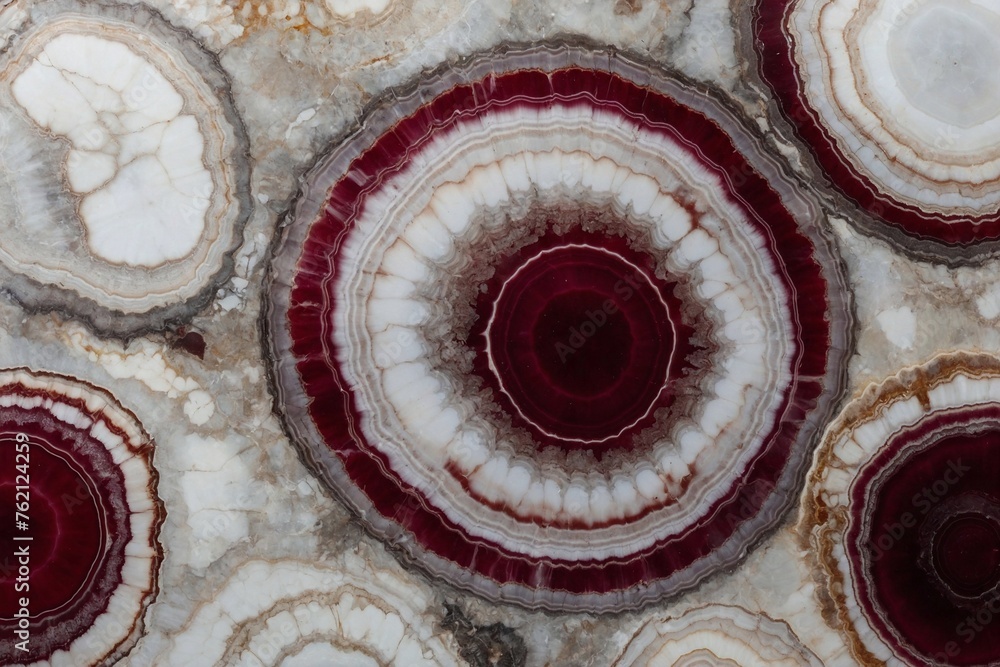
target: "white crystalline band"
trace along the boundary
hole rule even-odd
[[[676,618],[650,620],[635,634],[613,667],[668,667],[692,665],[732,665],[740,667],[821,667],[822,662],[802,644],[786,623],[741,608],[721,605],[712,605],[691,610]]]
[[[324,0],[325,4],[330,11],[339,17],[348,18],[352,18],[361,13],[366,13],[375,16],[382,14],[391,4],[390,0]]]
[[[776,274],[765,239],[746,222],[741,211],[719,195],[723,185],[675,143],[600,110],[555,106],[543,111],[521,110],[492,113],[439,136],[369,199],[338,259],[334,328],[339,362],[357,400],[366,441],[377,443],[399,475],[470,534],[534,557],[582,560],[633,553],[695,521],[738,476],[758,450],[788,381],[790,321],[785,290]],[[447,311],[429,297],[457,262],[459,241],[480,238],[484,226],[507,223],[507,217],[483,212],[526,209],[530,203],[578,208],[582,205],[609,206],[627,221],[629,235],[648,239],[648,251],[667,275],[683,276],[702,303],[720,353],[699,384],[704,394],[691,414],[676,414],[651,451],[609,475],[577,473],[515,455],[499,430],[470,397],[457,394],[456,383],[427,359],[434,344],[421,336],[421,326],[447,317]],[[646,508],[670,505],[621,527],[540,530],[521,518],[592,526],[641,515]],[[472,491],[486,501],[510,507],[510,514],[469,502],[468,493],[444,468],[458,468]],[[698,217],[693,220],[677,200],[686,198]],[[696,471],[685,491],[680,485]]]
[[[927,393],[930,409],[925,409],[916,395],[897,399],[871,419],[857,425],[849,431],[845,431],[832,445],[828,464],[824,466],[818,481],[823,497],[832,507],[847,506],[848,500],[847,493],[856,473],[870,462],[892,435],[922,420],[934,413],[996,403],[1000,398],[1000,378],[976,377],[965,374],[958,374],[953,378],[936,386]]]
[[[71,192],[81,196],[80,213],[91,253],[109,262],[151,267],[184,257],[194,249],[205,230],[205,217],[214,188],[211,175],[202,163],[204,139],[194,116],[183,113],[184,99],[156,67],[123,44],[91,35],[61,34],[50,40],[11,84],[14,99],[41,128],[69,142],[66,170]]]
[[[250,207],[248,188],[249,170],[244,154],[246,137],[230,98],[224,72],[211,55],[144,7],[60,0],[37,7],[30,24],[7,43],[0,56],[0,127],[7,129],[7,141],[0,143],[0,214],[6,222],[0,245],[0,268],[14,295],[28,306],[69,311],[113,331],[142,329],[141,317],[151,311],[173,309],[170,316],[182,317],[186,301],[202,296],[227,268],[228,257],[239,242]],[[121,313],[116,321],[100,309]]]
[[[38,376],[22,371],[0,371],[0,386],[13,385],[84,401],[89,414],[70,404],[48,397],[30,397],[14,393],[0,395],[0,407],[15,407],[27,410],[45,410],[52,418],[65,424],[72,430],[80,430],[105,446],[124,476],[127,508],[130,517],[131,539],[125,547],[125,559],[121,569],[122,581],[111,597],[106,611],[98,616],[90,628],[70,644],[68,648],[55,651],[48,659],[49,664],[95,665],[130,636],[145,607],[155,574],[154,561],[158,555],[150,545],[156,515],[154,499],[150,497],[151,472],[145,461],[135,456],[134,448],[146,438],[132,416],[100,395],[89,391],[83,386],[61,381],[53,376]],[[109,429],[109,425],[125,433],[126,439]]]
[[[859,173],[867,174],[880,188],[927,211],[965,210],[974,215],[996,210],[1000,203],[1000,84],[994,76],[1000,65],[1000,51],[992,37],[1000,27],[1000,12],[979,3],[938,0],[915,0],[911,2],[874,2],[870,0],[803,1],[795,7],[790,21],[808,101],[840,146],[840,151]]]
[[[221,664],[250,666],[340,664],[403,667],[457,667],[463,663],[450,639],[440,635],[433,615],[427,610],[431,602],[423,591],[390,572],[377,570],[350,555],[345,566],[332,569],[295,561],[264,562],[254,561],[244,564],[208,602],[204,603],[176,636],[158,664],[186,667],[210,667]]]

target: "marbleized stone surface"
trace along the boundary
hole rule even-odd
[[[1000,521],[995,422],[1000,402],[996,50],[989,3],[919,1],[594,0],[580,1],[151,0],[135,3],[11,0],[0,7],[0,273],[0,434],[2,662],[18,664],[18,612],[29,609],[30,651],[20,661],[59,665],[979,665],[1000,661]],[[32,537],[28,603],[16,597],[18,537]],[[27,437],[30,467],[15,457]]]

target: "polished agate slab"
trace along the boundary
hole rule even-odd
[[[1000,237],[1000,91],[995,76],[1000,59],[994,36],[1000,24],[1000,13],[988,3],[931,1],[921,2],[786,0],[754,3],[753,29],[760,73],[788,121],[817,166],[818,176],[860,211],[859,224],[923,254],[952,259],[975,256],[990,248],[974,249],[973,245]]]
[[[928,665],[993,665],[1000,657],[1000,639],[990,628],[1000,601],[1000,434],[997,423],[1000,412],[1000,362],[984,354],[956,353],[943,355],[922,366],[905,369],[878,385],[873,385],[847,407],[825,436],[808,484],[800,527],[823,579],[819,599],[859,664]]]
[[[550,44],[486,54],[443,68],[373,103],[360,128],[319,161],[283,230],[271,264],[267,326],[275,392],[286,427],[313,471],[359,515],[370,530],[427,572],[480,595],[533,608],[607,611],[634,608],[682,591],[736,560],[779,520],[791,502],[816,433],[839,395],[850,324],[846,288],[817,204],[801,192],[729,108],[668,73],[618,54],[566,44]]]
[[[190,318],[232,272],[232,254],[242,240],[242,229],[250,213],[246,135],[228,91],[228,80],[214,57],[147,7],[58,1],[38,4],[0,54],[0,124],[0,210],[7,224],[0,245],[0,268],[7,288],[30,309],[67,311],[105,333],[130,334]]]
[[[2,534],[5,548],[9,549],[0,578],[0,661],[4,664],[110,664],[128,653],[143,633],[145,613],[158,593],[158,575],[163,552],[159,537],[165,509],[157,494],[158,475],[152,465],[153,443],[137,419],[104,390],[69,377],[16,369],[0,371],[0,451],[4,463],[0,485],[3,496]]]
[[[988,454],[996,443],[979,380],[993,372],[965,361],[953,384],[936,356],[962,348],[995,358],[1000,347],[1000,261],[989,238],[953,244],[888,224],[844,194],[761,75],[753,11],[773,8],[755,0],[422,1],[168,0],[108,1],[0,0],[0,120],[0,209],[0,250],[22,253],[15,264],[0,263],[0,366],[63,382],[116,397],[156,444],[150,457],[165,518],[158,524],[155,593],[100,623],[59,621],[66,637],[91,626],[62,649],[33,626],[30,659],[0,658],[3,664],[484,666],[989,664],[995,616],[996,505],[987,488],[951,487],[996,472]],[[858,53],[830,44],[861,44],[872,79],[855,82],[895,136],[912,143],[946,121],[962,132],[991,127],[993,3],[862,3],[822,36],[843,83]],[[163,153],[192,166],[191,177],[237,173],[234,202],[253,205],[234,254],[220,241],[221,270],[191,300],[144,281],[208,247],[212,223],[160,214],[171,191],[138,167]],[[860,431],[866,449],[852,465],[816,449],[850,397],[893,377],[901,402],[953,386],[957,403],[910,428]],[[119,132],[100,150],[42,113],[44,76],[74,112],[127,102],[129,92],[86,85],[89,78],[138,70],[153,131]],[[60,492],[45,491],[65,537],[51,555],[74,577],[92,560],[94,507],[63,491],[73,470],[48,456]],[[176,152],[155,142],[131,170],[137,187],[104,196],[108,164],[131,159],[118,148],[189,118],[203,138],[201,169],[193,167],[194,132],[180,132]],[[116,226],[87,206],[85,219],[64,202],[132,203],[150,195],[141,223]],[[855,104],[834,144],[858,147],[837,164],[871,164],[856,132],[867,128]],[[4,591],[17,583],[16,523],[0,524]],[[176,305],[132,312],[101,306],[102,292]],[[822,72],[824,48],[789,60],[800,71]],[[26,211],[60,217],[25,232],[12,195]],[[116,577],[85,588],[79,598],[99,606]],[[75,284],[51,272],[62,251],[87,262],[69,261]],[[793,53],[805,43],[788,28],[771,54]],[[933,193],[909,191],[922,209],[954,207]],[[247,135],[227,152],[226,121]],[[66,593],[45,570],[37,590]],[[874,423],[893,410],[894,400],[878,398]],[[820,12],[845,4],[777,3]],[[962,147],[977,165],[984,155],[970,142]],[[213,96],[238,114],[222,118]],[[72,287],[90,282],[92,300]]]

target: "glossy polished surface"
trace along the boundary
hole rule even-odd
[[[0,542],[3,641],[20,641],[20,613],[28,613],[30,657],[0,662],[37,665],[510,666],[707,665],[949,666],[996,663],[1000,528],[993,475],[1000,344],[997,11],[981,0],[529,0],[138,0],[0,0],[0,359],[4,432]],[[112,436],[83,424],[112,410],[144,446],[143,455],[119,456]],[[30,596],[22,606],[15,536],[32,536]],[[18,484],[17,435],[32,433],[30,484]],[[17,486],[31,486],[27,530],[17,528]]]
[[[810,425],[823,421],[839,392],[851,319],[831,242],[816,231],[819,212],[748,135],[739,116],[656,68],[618,55],[562,43],[479,55],[462,66],[446,67],[392,95],[392,106],[375,105],[360,131],[322,160],[312,173],[276,254],[269,323],[278,392],[290,432],[319,476],[359,512],[382,538],[405,544],[411,558],[431,573],[481,594],[535,608],[607,611],[637,607],[684,589],[733,560],[775,522],[788,504],[813,439]]]

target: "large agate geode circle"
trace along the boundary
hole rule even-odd
[[[490,598],[541,608],[608,611],[635,607],[694,585],[709,573],[736,562],[780,517],[794,495],[816,434],[839,395],[850,321],[843,280],[817,206],[798,192],[734,112],[682,80],[616,53],[562,45],[542,45],[488,54],[434,72],[374,103],[361,126],[316,165],[283,231],[272,260],[267,323],[279,409],[307,464],[381,537],[431,574]]]
[[[984,250],[995,251],[1000,232],[1000,88],[996,74],[1000,59],[996,38],[1000,17],[996,3],[961,0],[757,0],[751,4],[753,48],[759,61],[759,72],[792,127],[818,169],[811,179],[816,184],[828,183],[855,212],[849,218],[930,258],[963,262]]]
[[[993,629],[1000,606],[1000,361],[985,354],[958,352],[942,355],[921,366],[906,369],[867,390],[830,426],[820,447],[804,499],[801,531],[815,557],[819,596],[825,618],[836,619],[836,626],[858,664],[914,665],[996,665],[1000,659],[1000,636]]]
[[[4,369],[0,373],[0,536],[7,550],[0,573],[0,664],[63,665],[112,665],[123,659],[143,635],[147,612],[159,590],[159,570],[163,555],[159,534],[166,513],[157,493],[158,474],[152,463],[154,444],[134,415],[106,391],[75,378],[24,369]]]

